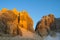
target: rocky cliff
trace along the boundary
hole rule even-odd
[[[12,36],[16,36],[17,35],[23,36],[25,34],[22,32],[25,31],[26,34],[28,34],[29,32],[34,32],[34,29],[33,29],[33,21],[26,11],[21,11],[21,12],[18,12],[15,8],[13,10],[8,10],[9,9],[4,8],[0,11],[0,34],[4,33],[3,34],[8,34]],[[28,33],[27,31],[29,31]],[[22,29],[25,29],[25,30]],[[26,31],[25,30],[26,30]],[[27,33],[26,32],[27,32]],[[25,35],[26,36],[26,35]],[[32,36],[32,35],[31,36]]]
[[[52,34],[56,32],[60,31],[59,28],[60,30],[60,22],[59,24],[60,20],[60,19],[56,18],[55,17],[53,14],[50,14],[46,16],[43,16],[41,20],[37,23],[36,28],[35,30],[37,34],[43,37],[44,36],[46,36],[52,33]]]
[[[34,24],[32,18],[29,16],[28,12],[24,10],[24,11],[21,11],[21,12],[17,11],[15,8],[13,10],[8,10],[9,9],[3,8],[2,10],[0,10],[0,39],[2,39],[2,40],[4,39],[4,40],[43,40],[44,39],[44,35],[45,37],[49,35],[54,35],[56,32],[60,32],[60,18],[55,18],[55,16],[53,14],[50,14],[42,17],[42,19],[39,21],[38,22],[36,26],[36,29],[34,31],[33,24]],[[3,38],[3,39],[2,38]],[[5,39],[4,38],[5,38]],[[7,38],[7,39],[6,39]]]
[[[0,40],[43,40],[40,36],[36,35],[33,27],[33,21],[31,17],[29,16],[27,11],[23,11],[19,12],[14,8],[13,10],[9,10],[5,8],[3,8],[0,12]]]

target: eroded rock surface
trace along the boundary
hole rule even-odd
[[[8,34],[12,36],[18,36],[16,35],[24,36],[25,33],[25,35],[25,36],[29,36],[31,34],[30,32],[34,32],[33,25],[33,21],[26,11],[23,11],[19,12],[14,8],[13,10],[9,10],[5,8],[3,8],[0,12],[0,34],[4,33],[2,34]],[[26,34],[30,34],[28,35],[26,35]],[[33,35],[34,34],[31,35],[32,37]],[[23,29],[24,29],[24,30],[23,31]],[[26,30],[26,31],[25,32],[25,30]]]
[[[44,16],[42,17],[41,21],[38,22],[36,26],[36,30],[35,28],[36,33],[37,33],[41,36],[46,36],[50,33],[51,29],[51,27],[52,27],[54,26],[50,26],[54,23],[55,19],[55,18],[53,14],[48,14],[50,15]]]

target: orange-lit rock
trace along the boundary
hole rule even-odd
[[[21,11],[21,12],[18,12],[15,8],[13,10],[8,10],[5,8],[0,11],[0,25],[1,27],[0,27],[0,32],[4,33],[4,34],[8,34],[12,36],[16,36],[16,35],[19,35],[22,36],[22,35],[29,36],[29,35],[27,35],[29,33],[30,34],[30,32],[34,32],[34,29],[33,29],[33,21],[32,18],[28,14],[26,11]],[[26,31],[24,32],[25,29]],[[29,32],[27,32],[28,30]],[[24,33],[26,33],[26,35]],[[27,32],[27,33],[26,32]],[[32,36],[32,35],[31,36]]]
[[[12,11],[13,11],[18,17],[19,13],[16,9],[15,7]]]
[[[6,7],[5,9],[4,7],[1,11],[2,13],[3,11],[3,13],[7,11]]]
[[[27,21],[28,23],[28,30],[34,32],[33,24],[33,20],[32,19],[28,17]]]
[[[25,14],[21,12],[20,13],[20,21],[19,25],[23,25],[19,27],[21,27],[27,29],[27,23],[26,19],[27,19]]]
[[[20,11],[20,26],[25,29],[33,32],[34,31],[33,26],[33,21],[30,17],[26,11],[22,11],[21,13]]]

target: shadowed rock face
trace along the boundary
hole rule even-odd
[[[56,30],[58,31],[55,31],[60,33],[60,18],[56,18]]]
[[[60,34],[60,18],[55,18],[55,21],[54,22],[51,26],[51,30],[56,31],[54,32],[59,32]]]
[[[51,30],[51,27],[54,27],[50,25],[54,24],[54,18],[55,20],[54,15],[50,14],[46,16],[43,16],[41,20],[41,21],[38,22],[36,26],[36,30],[35,28],[36,33],[40,35],[41,36],[47,36]]]

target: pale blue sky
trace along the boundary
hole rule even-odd
[[[56,16],[54,17],[60,17],[60,0],[0,0],[0,11],[2,8],[6,8],[11,10],[11,9],[15,8],[19,11],[26,10],[29,14],[33,20],[34,22],[34,29],[36,25],[36,24],[41,18],[42,16],[47,15],[51,13],[52,13]]]

